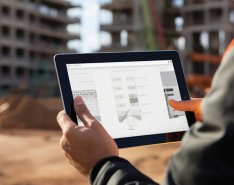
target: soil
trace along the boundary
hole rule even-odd
[[[69,163],[59,145],[59,141],[61,136],[61,131],[24,130],[7,130],[0,130],[0,184],[3,185],[77,185],[88,185],[89,183],[88,179],[80,174]],[[154,145],[129,148],[120,150],[120,155],[128,160],[141,171],[155,180],[159,182],[162,180],[168,161],[171,156],[176,150],[179,147],[180,143],[170,143],[172,144]]]
[[[57,113],[62,109],[62,104],[60,98],[46,99],[38,99],[31,97],[23,96],[13,96],[9,97],[1,97],[0,100],[0,185],[85,185],[89,184],[88,178],[83,176],[70,165],[59,145],[61,134],[61,132],[56,122]],[[120,155],[130,161],[134,166],[153,179],[158,182],[161,182],[169,159],[179,146],[181,143],[170,143],[172,144],[154,145],[129,148],[120,150]]]
[[[22,129],[34,129],[53,130],[57,130],[60,128],[56,122],[56,118],[58,111],[62,110],[62,106],[61,102],[59,98],[55,99],[36,99],[32,97],[26,96],[12,96],[10,97],[5,97],[0,99],[0,128],[9,129],[21,128]]]

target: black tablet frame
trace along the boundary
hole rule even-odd
[[[58,54],[54,56],[54,61],[60,89],[61,96],[63,101],[63,105],[66,112],[74,122],[78,123],[77,122],[76,116],[73,105],[73,97],[67,70],[66,64],[98,63],[117,62],[127,62],[131,61],[138,62],[136,61],[168,60],[172,60],[182,100],[190,100],[184,75],[179,55],[177,51],[146,51],[144,52],[132,52],[110,53],[95,53],[73,54]],[[123,148],[127,147],[136,146],[169,142],[176,141],[180,140],[184,132],[171,133],[174,135],[168,139],[167,134],[169,133],[161,134],[157,134],[140,136],[115,139],[116,142],[119,148]],[[185,112],[190,127],[195,121],[195,117],[193,112]]]

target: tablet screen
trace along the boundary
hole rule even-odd
[[[71,64],[66,64],[72,92],[74,98],[77,96],[81,96],[92,114],[104,127],[113,138],[118,138],[167,133],[185,131],[189,129],[188,123],[186,117],[185,112],[176,111],[169,106],[167,102],[168,99],[172,99],[181,100],[181,98],[175,73],[172,60],[159,60],[155,61],[117,62],[95,63]],[[78,119],[78,124],[82,124]]]

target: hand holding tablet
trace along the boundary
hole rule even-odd
[[[155,52],[138,52],[116,53],[75,54],[63,54],[55,56],[55,63],[65,110],[75,123],[82,124],[77,118],[73,106],[73,99],[77,96],[81,96],[84,100],[93,116],[99,121],[120,147],[125,147],[157,143],[161,143],[180,139],[180,137],[171,137],[172,135],[177,136],[182,134],[177,134],[188,130],[190,125],[194,122],[194,115],[190,112],[182,112],[172,109],[168,104],[168,99],[189,100],[189,96],[187,90],[179,58],[178,54],[174,51],[159,51]]]
[[[116,144],[99,122],[92,116],[86,106],[81,97],[76,97],[74,103],[74,107],[77,114],[84,124],[84,126],[79,125],[77,126],[69,117],[69,116],[62,111],[58,115],[57,120],[60,126],[63,133],[63,137],[61,139],[60,143],[72,165],[83,174],[89,174],[90,170],[92,169],[97,162],[104,158],[112,156],[119,156],[118,148]]]

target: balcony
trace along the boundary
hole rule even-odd
[[[126,10],[133,9],[134,7],[134,0],[123,0],[119,1],[115,1],[111,3],[105,4],[104,3],[101,7],[101,9],[111,10],[109,11],[118,10]]]
[[[209,1],[205,0],[206,1],[202,0],[202,1],[199,0],[199,1],[195,3],[193,2],[185,1],[185,4],[182,9],[182,12],[185,12],[193,10],[203,10],[209,8],[221,8],[226,6],[226,1],[214,0]]]
[[[186,33],[186,32],[188,33],[192,33],[204,31],[210,31],[210,30],[214,31],[218,31],[223,29],[229,31],[233,31],[233,30],[232,26],[228,25],[224,25],[217,22],[218,23],[213,23],[208,25],[206,24],[197,25],[191,26],[185,26],[183,32]]]
[[[53,63],[53,62],[48,59],[35,59],[31,61],[32,66],[34,70],[41,71],[43,71],[40,73],[44,73],[50,71],[54,71],[55,69]]]
[[[57,28],[47,25],[37,25],[35,26],[30,28],[30,31],[39,35],[47,36],[53,38],[57,38],[65,40],[67,40],[80,39],[80,35],[78,34],[74,34],[68,33],[68,31],[64,28]]]
[[[42,14],[39,16],[43,19],[50,21],[57,22],[57,23],[70,24],[80,23],[80,18],[73,18],[63,15],[53,16],[46,14]]]
[[[19,79],[14,78],[10,77],[6,77],[0,76],[1,82],[0,80],[0,85],[5,85],[6,84],[12,86],[14,86],[18,84],[19,83]]]
[[[76,5],[71,3],[67,1],[61,0],[63,1],[53,0],[42,0],[42,3],[54,6],[62,7],[66,8],[70,8],[79,7],[79,5]]]
[[[41,17],[48,19],[58,21],[56,22],[71,23],[80,23],[80,19],[78,18],[72,18],[68,17],[67,12],[66,10],[62,10],[54,8],[49,7],[44,5],[36,4],[38,3],[32,3],[32,2],[28,4],[28,10],[29,10],[33,13],[35,13],[41,15]]]
[[[30,49],[32,51],[40,52],[48,54],[52,54],[52,55],[56,53],[66,53],[71,52],[67,47],[66,45],[56,44],[52,42],[45,42],[41,41],[35,42],[31,41],[30,44],[30,48],[27,49]]]
[[[20,60],[17,58],[18,59],[14,58],[7,58],[1,57],[1,59],[0,64],[3,65],[8,65],[10,64],[12,66],[16,66],[26,68],[31,68],[31,66],[28,60],[24,59],[26,60]]]
[[[119,51],[117,52],[127,51],[131,51],[135,50],[135,48],[133,44],[130,44],[126,46],[121,46],[121,44],[115,43],[116,44],[112,44],[107,46],[103,46],[101,47],[100,52],[112,52]]]
[[[140,26],[138,24],[134,24],[133,20],[131,19],[127,19],[129,20],[113,20],[115,21],[111,24],[105,25],[101,25],[100,28],[101,30],[109,32],[119,32],[123,30],[125,30],[135,32],[133,31],[138,31],[140,30]]]
[[[188,0],[183,3],[186,5],[190,5],[197,4],[201,4],[207,2],[204,0]]]

